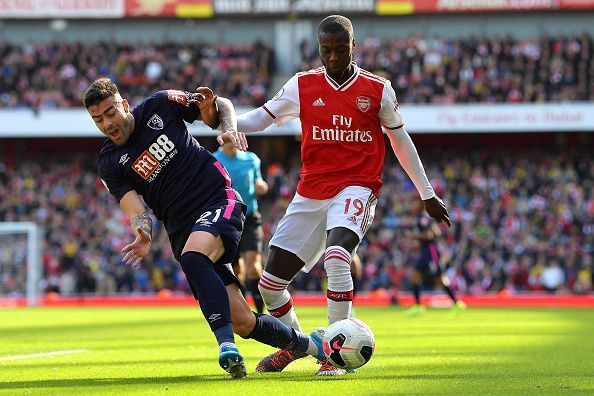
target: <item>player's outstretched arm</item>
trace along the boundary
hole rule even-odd
[[[238,132],[237,125],[237,119],[233,104],[228,98],[218,97],[216,100],[220,123],[219,128],[223,131],[217,138],[218,143],[222,145],[226,142],[231,142],[236,147],[241,150],[246,150],[248,146],[245,134]]]
[[[272,125],[274,119],[261,107],[255,109],[239,115],[237,116],[237,120],[238,130],[244,132],[258,132],[262,131]]]
[[[152,220],[150,216],[146,211],[142,202],[136,191],[130,191],[124,195],[120,201],[120,206],[130,219],[132,230],[136,236],[134,241],[123,248],[122,252],[126,254],[122,260],[127,266],[137,267],[140,263],[148,254],[150,250],[152,238]]]
[[[437,197],[427,177],[423,166],[417,152],[416,148],[409,135],[403,127],[393,130],[386,130],[389,139],[393,150],[400,163],[413,182],[419,193],[424,203],[425,208],[428,214],[438,222],[444,222],[451,227],[451,222],[445,205],[441,199]]]

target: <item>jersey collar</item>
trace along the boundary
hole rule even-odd
[[[324,69],[324,75],[326,79],[330,86],[337,91],[343,91],[347,90],[350,86],[354,84],[359,75],[359,68],[354,62],[350,62],[354,70],[352,76],[343,83],[339,84],[327,74],[325,66]]]

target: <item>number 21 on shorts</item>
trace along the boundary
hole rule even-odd
[[[196,222],[196,224],[209,225],[217,222],[217,221],[220,217],[222,211],[222,207],[217,209],[213,211],[207,211],[202,214]]]

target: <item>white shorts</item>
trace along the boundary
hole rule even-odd
[[[324,252],[326,247],[327,231],[337,227],[343,227],[351,230],[357,234],[360,241],[368,230],[373,221],[377,200],[369,188],[357,186],[349,186],[344,189],[333,198],[322,200],[310,199],[296,193],[284,216],[280,221],[269,244],[296,254],[305,264],[303,271],[308,273]]]

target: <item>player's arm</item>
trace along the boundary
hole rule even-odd
[[[298,81],[298,77],[295,75],[284,85],[272,99],[268,101],[262,106],[258,108],[242,114],[237,117],[238,130],[244,132],[257,132],[262,131],[274,123],[277,125],[281,125],[293,119],[299,117],[300,109]]]
[[[198,87],[192,95],[190,103],[196,104],[200,112],[200,116],[203,122],[213,129],[218,129],[222,131],[217,138],[217,140],[221,146],[226,142],[232,142],[235,146],[241,150],[246,150],[248,145],[244,134],[237,131],[237,119],[233,104],[229,99],[214,95],[210,88],[204,87]]]
[[[253,157],[254,163],[254,173],[255,171],[254,177],[255,181],[254,183],[254,187],[256,195],[265,195],[268,191],[268,186],[267,182],[263,179],[260,168],[261,162],[259,158],[254,153]]]
[[[124,247],[122,251],[125,255],[122,261],[128,266],[137,267],[143,259],[149,253],[152,239],[152,219],[146,210],[142,201],[136,191],[133,190],[126,193],[120,200],[120,207],[129,218],[131,224],[131,228],[136,237],[132,243]]]
[[[388,81],[384,87],[380,111],[378,115],[390,141],[391,147],[399,162],[410,178],[413,182],[423,201],[427,212],[430,216],[439,222],[444,221],[449,227],[451,224],[448,213],[444,203],[435,193],[427,177],[415,146],[404,127],[404,123],[401,115],[394,91]]]

